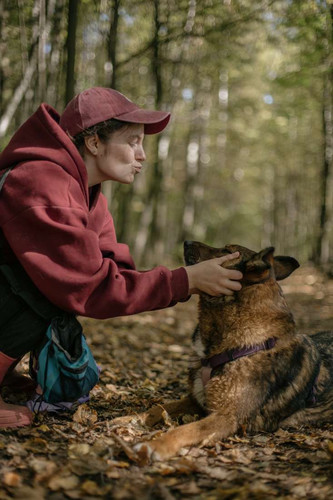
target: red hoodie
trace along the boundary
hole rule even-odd
[[[79,153],[59,124],[59,114],[47,104],[42,104],[38,109],[17,131],[0,157],[0,170],[16,165],[9,174],[0,195],[0,226],[13,252],[39,290],[53,303],[62,309],[93,318],[107,318],[167,307],[188,297],[188,284],[187,273],[183,267],[172,271],[162,266],[143,272],[138,272],[126,245],[117,242],[113,220],[107,208],[107,203],[98,186],[94,189],[95,193],[90,202],[86,167]]]

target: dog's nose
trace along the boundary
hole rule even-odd
[[[193,243],[193,241],[187,240],[185,241],[184,242],[184,247],[185,249],[192,245]]]

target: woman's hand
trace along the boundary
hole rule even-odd
[[[189,285],[189,293],[192,294],[204,292],[212,296],[227,295],[232,295],[234,291],[239,291],[242,287],[239,281],[243,276],[241,272],[221,267],[224,262],[237,258],[239,256],[239,252],[238,252],[221,257],[208,260],[190,266],[186,266],[185,269],[188,275]]]

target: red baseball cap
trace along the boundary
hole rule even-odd
[[[144,130],[145,134],[155,134],[161,132],[166,126],[170,119],[170,113],[162,111],[146,110],[139,107],[119,92],[111,88],[93,87],[82,92],[75,96],[67,105],[60,118],[60,126],[73,137],[88,128],[99,123],[113,118],[124,122],[144,124]]]

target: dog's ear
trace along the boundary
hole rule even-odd
[[[269,269],[273,266],[274,260],[273,253],[274,255],[274,247],[268,247],[255,254],[247,261],[246,266],[247,270],[254,270],[261,271]]]
[[[274,263],[274,256],[273,258],[274,251],[274,247],[268,247],[255,254],[247,261],[245,265],[244,276],[245,281],[249,283],[258,283],[269,278],[270,270]]]
[[[276,280],[282,280],[286,278],[296,269],[301,265],[298,262],[295,258],[286,256],[278,256],[274,257],[274,247],[269,247],[257,253],[246,263],[246,280],[252,282],[259,282],[269,277],[271,268],[273,268]]]
[[[286,256],[278,256],[274,257],[274,269],[276,280],[282,280],[286,278],[296,269],[300,266],[300,265],[296,259],[292,257]]]

